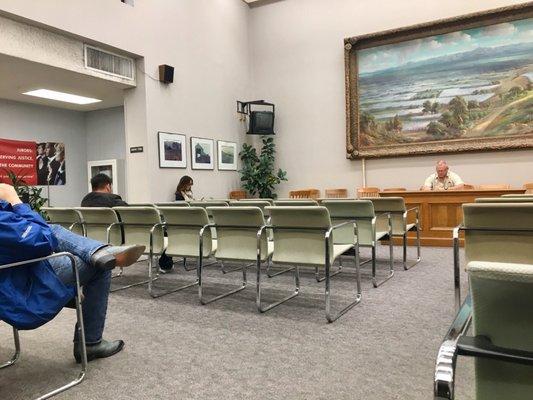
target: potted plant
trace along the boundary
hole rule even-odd
[[[43,188],[39,188],[32,186],[28,186],[23,177],[18,176],[17,174],[10,170],[5,170],[11,183],[17,192],[18,195],[23,202],[29,204],[32,209],[37,212],[46,217],[45,213],[41,209],[46,203],[48,199],[42,196],[42,192]]]
[[[275,145],[273,137],[262,137],[262,146],[260,154],[258,156],[256,148],[248,144],[244,144],[239,156],[242,162],[242,169],[240,170],[242,186],[251,196],[257,195],[261,198],[270,198],[275,199],[277,196],[274,191],[276,186],[283,181],[287,181],[286,172],[280,169],[274,174],[275,165]]]

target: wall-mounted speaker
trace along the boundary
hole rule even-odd
[[[166,84],[171,83],[173,82],[174,72],[174,67],[167,65],[160,65],[159,68],[159,81]]]

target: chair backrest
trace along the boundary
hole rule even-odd
[[[467,262],[474,261],[488,261],[533,264],[533,232],[517,232],[465,231],[465,257]],[[533,203],[473,203],[463,205],[463,223],[466,228],[488,228],[511,229],[533,229]]]
[[[242,190],[234,190],[229,192],[229,199],[235,199],[237,200],[242,199],[246,199],[247,195],[246,191]]]
[[[472,325],[474,335],[480,335],[489,337],[494,345],[517,350],[533,351],[533,320],[530,315],[533,307],[533,265],[522,264],[479,262],[472,262],[467,265],[473,306],[472,311]],[[494,400],[507,399],[511,400],[528,399],[532,398],[533,366],[527,365],[512,364],[507,362],[482,358],[475,358],[476,398],[482,400]]]
[[[121,206],[112,208],[119,214],[120,219],[123,223],[124,243],[128,245],[135,244],[145,245],[147,254],[150,249],[150,231],[154,225],[162,222],[161,217],[158,210],[154,207]],[[162,227],[159,227],[154,230],[153,239],[153,250],[154,254],[162,253],[164,246],[164,231]]]
[[[393,235],[403,235],[404,231],[404,224],[408,224],[403,215],[406,210],[405,200],[401,197],[382,197],[378,198],[372,198],[370,199],[373,203],[376,214],[387,212],[391,212],[391,220]],[[378,219],[378,230],[388,230],[385,219]]]
[[[533,183],[525,183],[523,186],[524,189],[526,189],[525,193],[533,195]]]
[[[504,194],[499,197],[506,198],[533,198],[533,194],[523,193],[525,194]]]
[[[263,213],[259,207],[247,206],[233,206],[231,207],[210,207],[209,210],[212,213],[217,232],[217,245],[216,258],[219,260],[242,260],[255,261],[257,258],[257,233],[261,226],[265,225]],[[264,230],[261,237],[261,260],[265,260],[268,255],[268,231]]]
[[[289,192],[289,198],[296,199],[306,199],[311,198],[311,191],[309,190],[293,190]]]
[[[269,214],[265,214],[265,207],[271,206],[273,204],[272,203],[266,200],[254,199],[249,199],[245,200],[241,200],[230,204],[231,207],[259,207],[265,216]]]
[[[477,189],[480,190],[503,190],[510,189],[510,185],[508,184],[485,184],[481,185],[478,185]]]
[[[331,227],[331,223],[328,210],[324,207],[280,207],[276,206],[266,208],[270,211],[271,219],[271,224],[274,228],[274,248],[273,261],[276,263],[284,263],[304,265],[324,265],[325,261],[325,244],[324,240],[325,232]],[[330,261],[333,257],[333,241],[330,241]]]
[[[294,199],[281,199],[279,200],[274,200],[274,202],[273,202],[275,206],[318,206],[318,202],[313,199],[300,199],[302,200]]]
[[[381,191],[386,192],[392,192],[401,191],[405,191],[408,189],[401,187],[397,187],[395,188],[385,188]]]
[[[80,207],[75,209],[81,213],[85,230],[85,235],[90,238],[104,243],[108,243],[108,239],[107,232],[108,228],[111,224],[121,222],[116,211],[110,208],[102,207]],[[121,227],[114,225],[109,232],[109,243],[115,245],[121,245],[123,241]]]
[[[321,198],[320,197],[321,194],[319,189],[312,188],[310,189],[309,190],[309,194],[310,198],[315,199]]]
[[[356,190],[358,199],[359,198],[372,197],[379,197],[379,188],[375,187],[361,187],[363,188],[359,188]]]
[[[477,198],[475,199],[475,203],[533,203],[533,196],[531,197],[527,197],[523,196],[525,197],[507,197],[485,198]]]
[[[201,228],[210,223],[206,209],[202,207],[159,207],[158,209],[162,217],[167,225],[166,230],[168,238],[168,243],[166,251],[169,255],[185,257],[199,257],[199,235]],[[205,229],[203,237],[203,256],[208,257],[212,252],[212,238],[211,229]]]
[[[347,198],[348,196],[348,190],[345,188],[341,188],[343,189],[326,189],[325,192],[325,197],[328,198]]]
[[[463,184],[463,190],[475,190],[475,185],[469,184],[465,184],[467,183]]]
[[[188,207],[190,206],[188,202],[186,201],[175,201],[173,202],[167,202],[155,203],[155,206],[158,207]]]
[[[135,207],[155,207],[155,204],[153,203],[129,203],[128,206]]]
[[[372,228],[372,220],[375,216],[373,203],[369,200],[323,200],[321,204],[328,209],[333,226],[334,225],[350,220],[356,220],[358,235],[358,241],[360,245],[367,246],[371,245],[375,237],[375,232]],[[345,244],[354,243],[354,229],[352,225],[349,225],[336,229],[333,233],[334,244]]]
[[[70,230],[75,233],[83,236],[84,233],[82,225],[83,219],[80,212],[74,208],[58,207],[43,207],[42,210],[46,212],[50,223],[59,225],[65,228]]]

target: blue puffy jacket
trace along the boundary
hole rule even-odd
[[[19,329],[34,329],[53,319],[64,306],[74,295],[74,288],[65,286],[59,279],[47,260],[22,266],[0,270],[0,319]],[[20,204],[13,206],[4,201],[0,201],[0,265],[12,263],[46,256],[52,254],[57,246],[57,241],[46,222],[26,204]]]

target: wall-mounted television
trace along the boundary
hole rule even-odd
[[[250,116],[249,129],[248,134],[263,135],[274,135],[274,111],[251,111]]]

